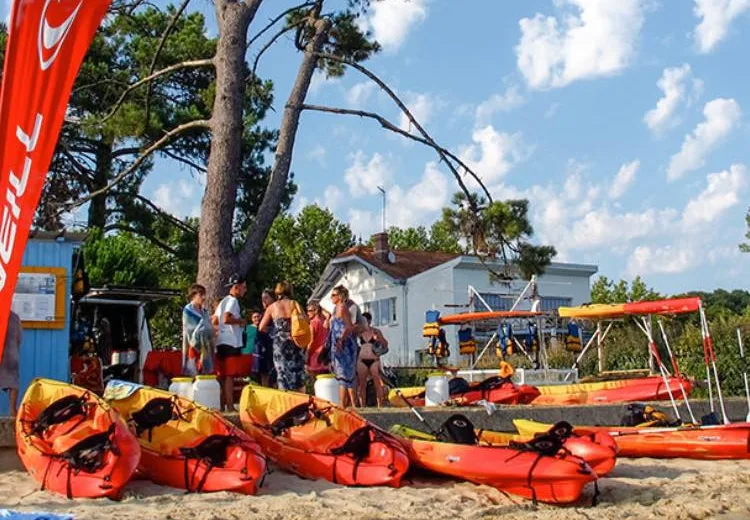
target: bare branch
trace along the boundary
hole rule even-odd
[[[282,19],[294,11],[315,5],[315,2],[309,1],[296,6],[290,8],[280,14],[274,18],[270,20],[269,24],[267,25],[261,30],[252,38],[247,42],[247,49],[254,43],[267,31]]]
[[[191,60],[182,62],[169,66],[146,77],[130,85],[122,94],[111,111],[99,121],[103,123],[112,117],[119,109],[127,97],[132,91],[145,84],[150,82],[159,77],[180,70],[190,68],[195,68],[213,66],[213,59],[203,59],[201,60]]]
[[[177,161],[197,170],[202,173],[208,173],[206,168],[195,163],[170,151],[169,149],[162,149],[160,152]]]
[[[148,240],[155,245],[173,256],[178,257],[177,251],[162,241],[157,238],[151,233],[141,230],[135,229],[126,224],[118,223],[110,224],[104,227],[103,232],[106,233],[114,230],[132,233],[132,234],[140,236]]]
[[[156,67],[156,63],[165,44],[168,37],[176,25],[180,17],[190,2],[192,0],[184,0],[174,15],[165,29],[162,35],[156,50],[152,58],[148,74],[150,75],[154,73]],[[145,104],[145,115],[144,120],[147,126],[149,122],[150,106],[150,101],[152,90],[152,83],[148,82]]]
[[[158,214],[183,231],[187,233],[197,234],[197,230],[185,222],[165,211],[159,207],[149,199],[139,194],[134,197],[139,201],[153,210]]]
[[[307,20],[301,20],[289,26],[284,28],[275,34],[259,51],[254,60],[254,61],[251,73],[247,76],[246,81],[249,81],[256,77],[256,72],[260,58],[281,36],[295,29],[301,25],[307,23]]]
[[[317,52],[314,54],[320,58],[338,62],[351,67],[357,70],[369,78],[379,86],[394,102],[407,117],[411,124],[438,153],[443,161],[451,171],[456,179],[460,187],[468,196],[470,192],[462,180],[460,175],[453,166],[443,148],[437,144],[416,119],[403,102],[388,85],[370,70],[359,64],[343,57],[327,53]],[[468,174],[472,176],[482,189],[491,203],[492,199],[491,195],[479,176],[453,155],[453,159],[457,161]],[[470,196],[468,200],[474,211],[478,209]]]
[[[100,195],[105,193],[110,190],[131,174],[150,156],[156,151],[180,134],[188,130],[196,128],[210,128],[210,122],[207,120],[195,120],[179,126],[169,131],[161,138],[152,144],[127,168],[118,174],[108,185],[93,192],[79,200],[64,206],[63,211],[69,211],[80,206]]]
[[[93,83],[80,86],[73,89],[73,93],[77,93],[88,89],[97,87],[103,85],[110,84],[114,84],[122,86],[123,85],[127,85],[127,83],[108,78],[97,81]]]

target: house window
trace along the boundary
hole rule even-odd
[[[509,311],[512,307],[516,297],[487,293],[482,293],[480,297],[491,307],[493,311]],[[544,312],[556,311],[560,307],[572,305],[572,298],[566,297],[542,297],[540,303],[540,310]],[[477,299],[474,302],[474,311],[485,311],[486,309],[482,302]]]
[[[372,322],[373,326],[384,326],[394,324],[397,322],[396,304],[396,297],[365,302],[363,306],[365,311],[370,313],[372,316]]]

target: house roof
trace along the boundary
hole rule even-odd
[[[461,254],[454,253],[402,250],[393,251],[396,258],[394,263],[383,261],[375,255],[373,248],[359,245],[346,250],[334,259],[334,263],[342,263],[350,259],[357,259],[362,260],[396,280],[405,280],[456,258]]]

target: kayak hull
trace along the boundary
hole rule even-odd
[[[409,460],[405,449],[392,435],[376,427],[354,413],[337,407],[330,402],[303,394],[250,385],[243,389],[240,404],[240,418],[244,430],[260,444],[265,454],[277,465],[304,478],[313,479],[323,479],[346,486],[385,486],[398,487],[409,466]],[[319,415],[300,425],[289,428],[277,434],[272,431],[271,426],[283,413],[310,402]],[[344,446],[358,432],[366,436],[364,443],[366,452],[359,458],[351,453],[341,452]]]
[[[586,485],[596,480],[597,476],[585,462],[570,456],[543,456],[535,452],[518,450],[509,448],[458,444],[402,438],[402,442],[407,449],[412,463],[430,471],[458,479],[491,486],[505,492],[551,504],[568,504],[578,502],[581,498]]]
[[[618,455],[622,457],[683,458],[706,460],[741,459],[750,459],[750,423],[735,424],[703,427],[661,428],[650,428],[599,426],[579,426],[575,428],[574,433],[585,435],[597,434],[603,432],[609,433],[614,439],[619,449]],[[522,435],[532,435],[546,430],[552,425],[523,420],[513,420],[516,427]]]
[[[16,440],[18,454],[24,466],[34,479],[45,489],[74,498],[93,498],[104,497],[118,499],[124,487],[136,471],[141,454],[138,442],[118,415],[99,397],[85,389],[61,382],[37,378],[31,383],[24,396],[16,423]],[[59,457],[64,451],[90,436],[111,431],[110,440],[112,447],[104,452],[102,466],[95,471],[75,471],[69,464]],[[31,433],[32,424],[47,406],[67,396],[82,397],[85,403],[86,417],[76,416],[50,427],[41,436]]]
[[[515,405],[524,404],[532,404],[541,394],[536,387],[529,385],[517,385],[509,381],[497,387],[486,390],[471,388],[467,392],[451,394],[451,403],[461,406],[469,406],[474,405],[479,401],[484,400],[497,404]],[[424,387],[408,387],[400,390],[403,396],[407,398],[411,406],[420,407],[425,406]],[[396,407],[407,407],[403,399],[397,395],[395,391],[391,390],[388,396],[389,402]],[[477,387],[476,383],[472,387]]]
[[[688,379],[675,377],[668,377],[669,386],[665,385],[664,378],[653,376],[650,377],[591,383],[538,387],[540,395],[531,402],[532,405],[548,405],[552,406],[569,405],[600,404],[668,400],[670,390],[674,399],[682,398],[680,387],[684,388],[686,396],[691,394],[692,384]]]
[[[112,406],[134,427],[134,415],[154,399],[170,399],[173,405],[172,419],[148,431],[140,431],[138,435],[142,453],[139,472],[157,484],[194,492],[208,492],[229,491],[244,494],[254,494],[266,473],[266,463],[259,446],[252,438],[215,411],[183,398],[162,390],[133,384],[134,391],[129,395],[109,399]],[[194,449],[210,438],[225,438],[227,443],[219,448],[223,460],[217,464],[209,464],[205,458],[186,455],[186,450]]]

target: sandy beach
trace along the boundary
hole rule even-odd
[[[272,472],[258,496],[241,496],[228,493],[190,495],[141,480],[130,482],[121,503],[104,500],[67,500],[63,497],[39,491],[38,486],[24,471],[10,468],[11,462],[6,456],[0,476],[0,506],[23,511],[41,511],[73,514],[78,519],[163,519],[167,520],[310,519],[321,520],[351,518],[384,519],[428,519],[432,520],[464,518],[540,519],[551,517],[558,519],[601,518],[606,519],[731,519],[750,518],[750,461],[707,461],[636,459],[620,459],[612,477],[599,480],[601,494],[597,507],[589,507],[593,488],[587,489],[586,504],[574,507],[533,506],[531,502],[507,495],[492,488],[419,474],[411,475],[402,488],[345,488],[323,481],[307,481],[279,470]]]

